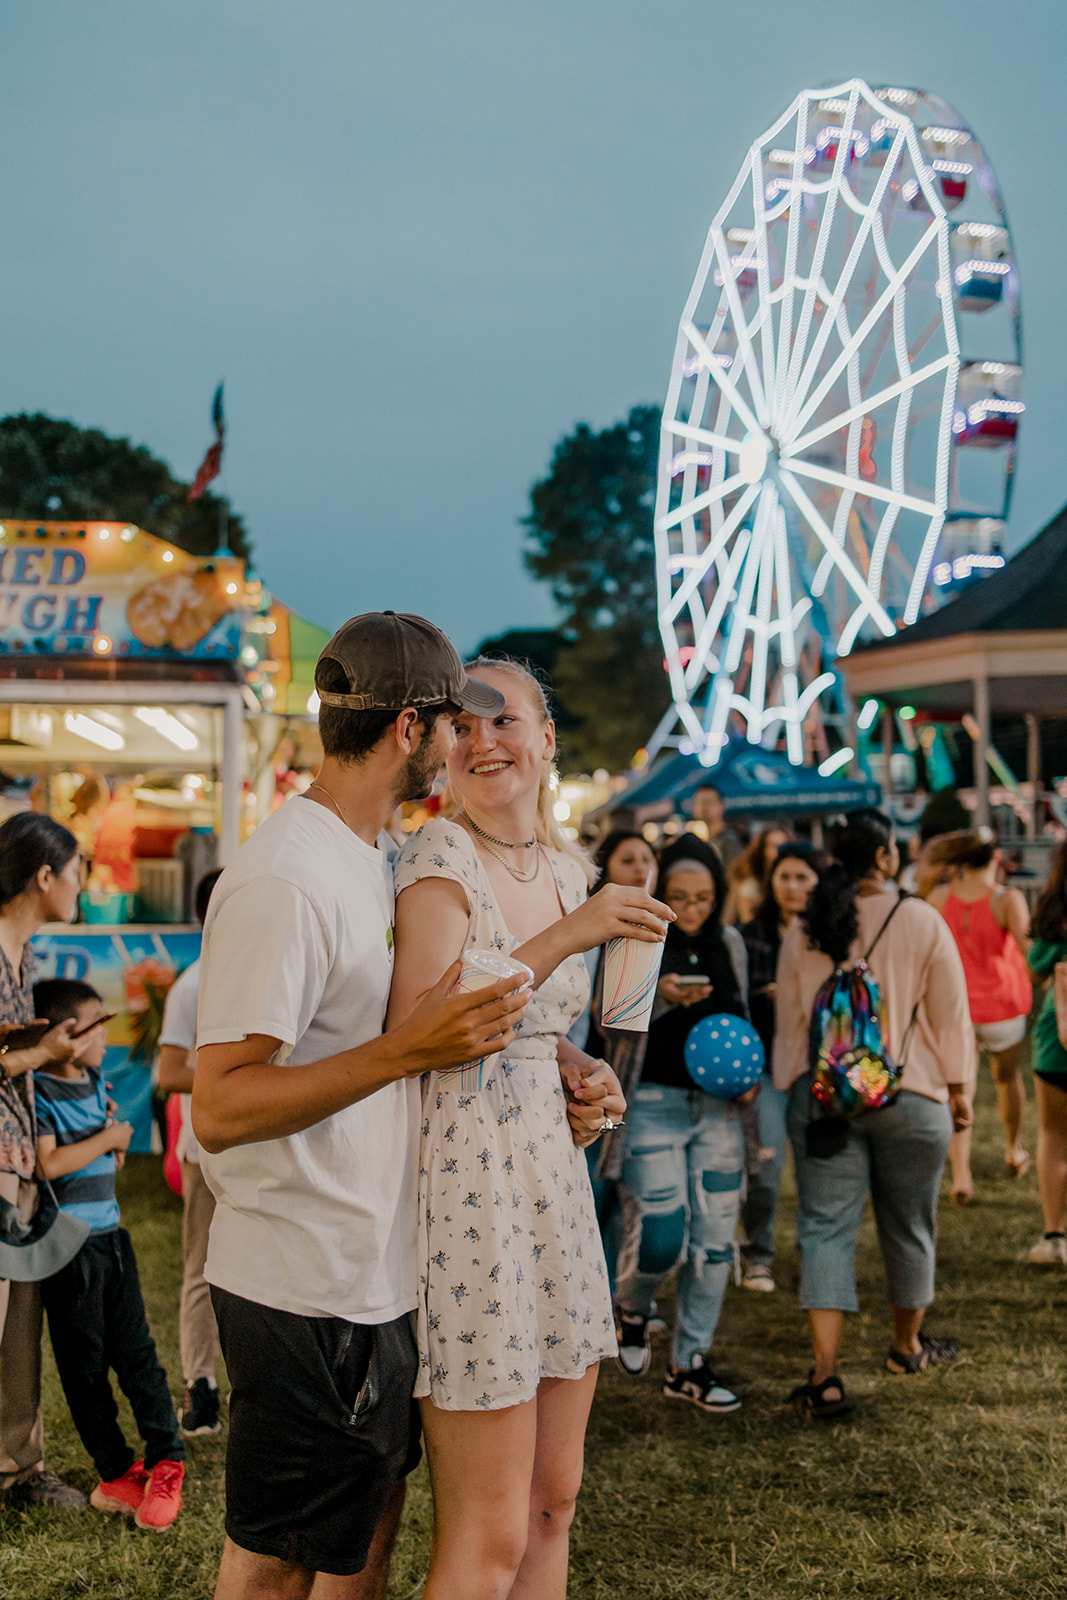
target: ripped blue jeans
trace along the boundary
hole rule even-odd
[[[616,1302],[621,1312],[651,1316],[656,1287],[675,1267],[679,1267],[672,1366],[689,1367],[694,1357],[705,1355],[712,1343],[731,1267],[742,1192],[743,1150],[740,1122],[735,1106],[698,1090],[648,1085],[639,1087],[627,1107],[628,1143],[622,1171],[623,1239],[619,1257]]]

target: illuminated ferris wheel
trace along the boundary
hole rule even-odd
[[[863,638],[891,635],[974,569],[1003,562],[998,548],[1009,499],[1021,402],[1018,282],[1006,219],[994,177],[970,129],[946,103],[930,93],[851,82],[804,93],[752,147],[712,224],[681,322],[663,418],[656,512],[658,606],[674,703],[651,744],[695,751],[711,766],[730,736],[769,746],[782,739],[792,762],[815,756],[830,768],[848,763],[849,709],[833,663]]]

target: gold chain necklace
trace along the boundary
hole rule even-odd
[[[533,882],[538,875],[541,863],[542,849],[535,835],[531,840],[518,843],[501,840],[489,834],[472,819],[464,808],[458,814],[483,843],[483,847],[502,865],[516,881],[523,883]],[[518,869],[505,857],[501,855],[494,845],[511,850],[534,848],[535,852],[533,869]]]
[[[315,779],[308,785],[308,789],[317,789],[324,794],[333,806],[343,823],[349,831],[353,831],[349,822],[337,800],[327,788]]]

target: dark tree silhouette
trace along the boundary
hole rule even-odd
[[[646,742],[668,703],[669,694],[657,621],[653,523],[660,412],[655,406],[637,406],[624,421],[596,433],[583,423],[557,445],[548,476],[532,488],[530,513],[523,521],[529,539],[524,562],[535,577],[547,582],[562,613],[562,646],[551,672],[556,693],[575,723],[566,740],[568,766],[621,768],[629,764],[638,748]]]
[[[226,505],[229,545],[236,554],[248,558],[251,546],[241,518],[229,509],[228,502],[208,492],[191,504],[186,498],[188,485],[173,477],[168,466],[143,446],[40,413],[21,413],[0,418],[0,515],[13,519],[50,521],[113,520],[137,525],[195,555],[211,555],[219,545],[220,506]]]

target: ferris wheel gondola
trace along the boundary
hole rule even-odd
[[[754,744],[784,742],[791,760],[831,757],[843,743],[848,711],[833,663],[864,637],[888,636],[927,606],[929,571],[980,527],[987,542],[1006,515],[1022,401],[1017,278],[1008,227],[993,174],[968,126],[935,95],[855,81],[807,92],[754,144],[714,221],[682,316],[664,413],[656,512],[658,601],[673,703],[653,742],[693,750],[712,766],[728,736],[741,732]]]

